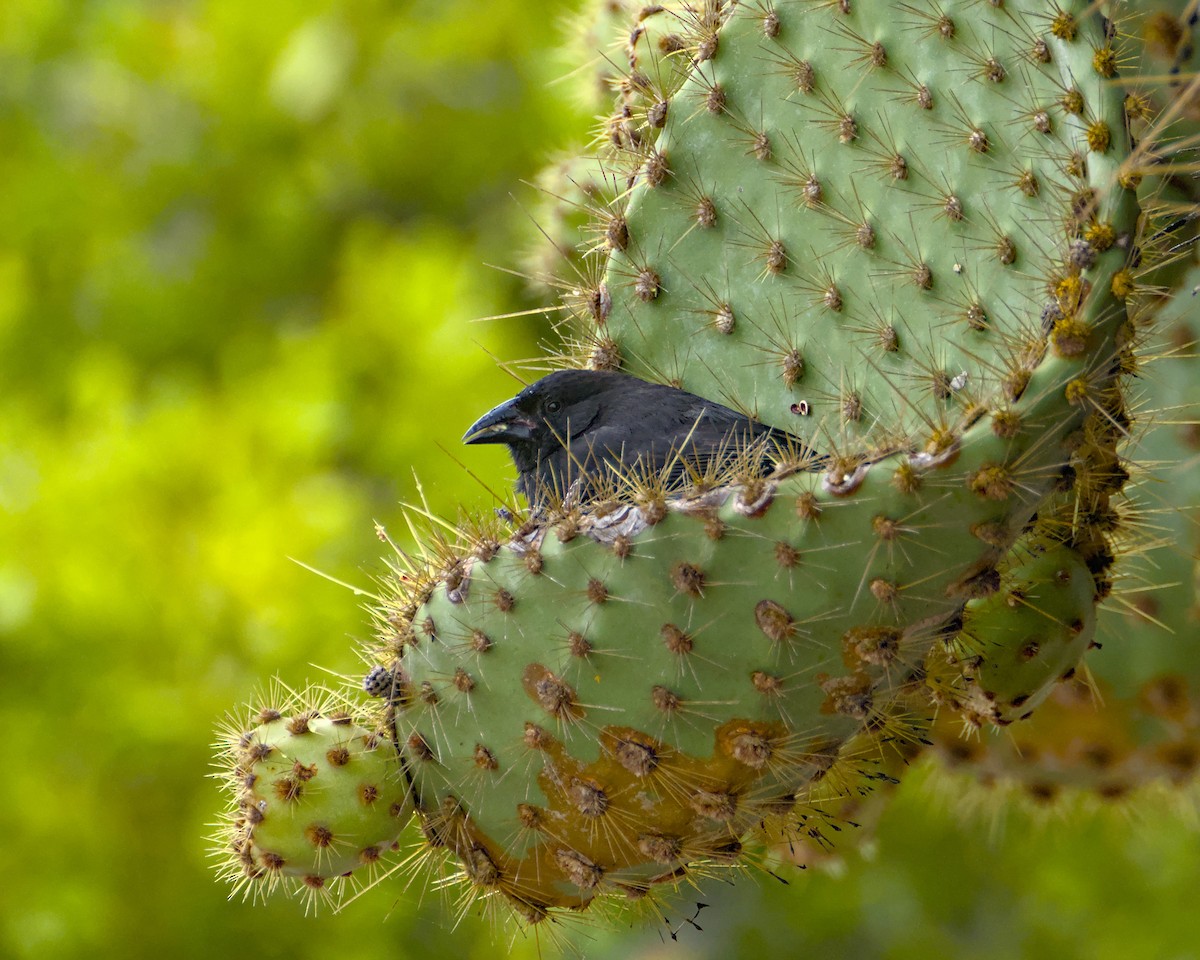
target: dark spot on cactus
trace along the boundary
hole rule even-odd
[[[800,553],[794,546],[782,541],[775,543],[774,554],[776,563],[781,567],[788,569],[795,567],[800,562]]]
[[[359,862],[364,865],[369,865],[377,863],[382,858],[382,850],[377,846],[368,846],[360,850],[358,856]]]
[[[1004,67],[998,60],[993,57],[989,57],[983,63],[981,69],[981,74],[983,78],[993,83],[1000,83],[1006,79],[1007,73]]]
[[[314,875],[307,875],[301,878],[302,884],[312,890],[320,890],[324,888],[327,879],[320,876]]]
[[[919,84],[917,89],[916,102],[921,109],[928,110],[932,110],[934,103],[932,94],[928,87],[924,84]]]
[[[1013,240],[1007,236],[999,236],[994,244],[994,248],[998,261],[1004,265],[1012,265],[1017,259],[1017,249]]]
[[[556,864],[569,881],[584,890],[592,890],[598,886],[603,876],[603,870],[582,854],[576,851],[565,848],[560,848],[554,851],[554,859]]]
[[[364,806],[371,806],[378,800],[380,793],[379,787],[373,784],[363,783],[358,786],[357,791],[358,801]]]
[[[1050,134],[1052,131],[1052,121],[1048,112],[1044,110],[1038,110],[1033,113],[1032,118],[1033,126],[1036,131],[1043,134]]]
[[[969,304],[964,315],[966,322],[971,329],[978,331],[982,331],[988,329],[988,322],[986,312],[981,304],[977,302]]]
[[[257,722],[263,726],[282,719],[282,715],[278,710],[268,707],[264,707],[259,710],[257,714]]]
[[[1039,64],[1047,64],[1051,62],[1052,56],[1047,42],[1042,38],[1036,38],[1030,50],[1029,56],[1032,61]]]
[[[798,629],[794,619],[780,604],[772,600],[764,599],[756,604],[754,612],[755,622],[762,633],[775,643],[781,643],[789,641],[796,635]]]
[[[805,94],[810,94],[814,88],[815,82],[815,72],[810,60],[801,60],[795,63],[792,73],[792,79],[798,92]]]
[[[862,249],[871,249],[875,246],[876,238],[874,229],[869,222],[864,221],[855,228],[854,239],[855,243]]]
[[[669,864],[677,860],[681,853],[681,843],[678,838],[665,836],[660,834],[641,834],[637,840],[637,848],[642,855],[653,862],[664,864]]]
[[[614,554],[619,559],[623,560],[629,556],[632,550],[632,541],[626,534],[618,534],[612,541],[611,548]]]
[[[515,600],[512,594],[507,590],[503,588],[498,588],[492,598],[492,600],[497,610],[503,613],[507,613],[511,611],[515,605]]]
[[[326,760],[331,766],[338,767],[344,766],[350,761],[350,751],[344,746],[338,746],[332,748],[326,752],[325,756]]]
[[[1077,151],[1073,151],[1068,157],[1064,169],[1067,175],[1079,179],[1086,178],[1088,174],[1087,159],[1084,153]]]
[[[694,215],[697,225],[705,229],[713,227],[717,221],[717,212],[715,204],[711,197],[703,196],[697,202]],[[732,328],[732,311],[730,311],[730,331]],[[729,332],[729,330],[722,330],[721,332]]]
[[[966,143],[972,151],[978,153],[983,154],[988,152],[990,148],[990,142],[985,131],[980,128],[973,128],[968,131]]]
[[[931,267],[926,263],[922,262],[913,267],[910,278],[914,285],[923,290],[928,290],[932,288],[933,284],[933,276]]]
[[[665,126],[669,108],[669,100],[660,100],[651,105],[647,112],[647,122],[649,126],[656,129],[660,129]]]
[[[423,761],[431,761],[435,759],[435,755],[427,740],[419,733],[415,732],[408,737],[406,742],[408,748],[417,759]]]
[[[672,714],[680,708],[682,701],[678,695],[661,685],[657,685],[652,688],[652,701],[655,707],[663,713]]]
[[[839,118],[837,124],[839,142],[844,143],[850,143],[857,139],[858,135],[858,127],[857,122],[852,115],[846,113]]]
[[[670,572],[671,581],[677,592],[695,598],[702,598],[706,583],[703,571],[693,564],[682,561],[675,563]]]
[[[658,765],[659,761],[656,749],[649,743],[640,742],[630,739],[622,739],[617,742],[613,753],[616,759],[624,769],[636,776],[646,776],[655,770]]]
[[[427,617],[420,623],[420,629],[423,634],[431,640],[436,641],[438,637],[436,625],[432,617]]]

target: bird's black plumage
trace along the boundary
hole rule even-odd
[[[764,476],[784,454],[803,456],[807,448],[795,437],[757,422],[719,404],[669,386],[646,382],[622,373],[566,369],[543,377],[479,419],[463,436],[464,443],[507,443],[519,474],[518,489],[532,505],[541,505],[549,498],[563,498],[577,481],[581,497],[588,498],[611,471],[663,477],[667,489],[682,487],[692,479],[738,461]]]

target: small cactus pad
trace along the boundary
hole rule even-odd
[[[265,707],[256,712],[255,722],[244,728],[231,726],[221,742],[227,767],[223,775],[234,805],[221,838],[224,876],[248,897],[269,891],[283,881],[308,894],[310,899],[327,894],[329,884],[352,870],[373,868],[394,844],[413,813],[408,786],[390,736],[367,727],[323,692],[320,704],[310,690],[282,708]]]

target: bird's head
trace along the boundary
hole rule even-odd
[[[508,445],[519,469],[529,469],[553,452],[566,446],[594,423],[601,412],[604,394],[612,375],[597,371],[566,370],[553,373],[528,386],[513,398],[489,411],[466,431],[462,441],[467,444],[500,443]]]

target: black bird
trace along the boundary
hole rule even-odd
[[[597,479],[603,482],[614,470],[646,476],[663,476],[667,490],[685,486],[692,478],[741,460],[756,465],[759,476],[770,473],[778,459],[805,457],[808,449],[795,437],[752,420],[728,408],[682,390],[607,371],[565,370],[546,375],[476,421],[463,436],[464,444],[507,443],[519,475],[517,488],[534,507],[549,499],[564,499],[574,481],[580,481],[580,498],[595,496]]]

